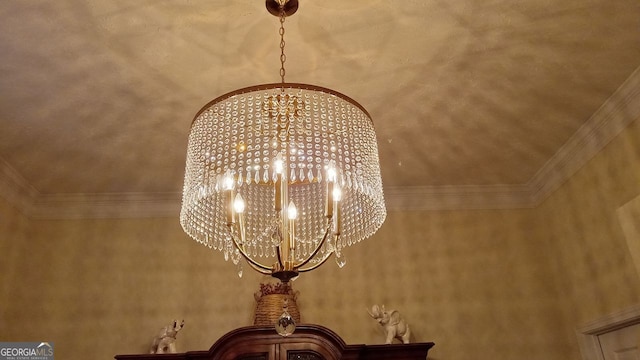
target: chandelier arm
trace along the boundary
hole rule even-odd
[[[313,258],[317,255],[320,250],[322,246],[326,241],[327,238],[330,233],[331,225],[331,220],[329,220],[325,233],[322,239],[313,252],[304,260],[300,263],[295,266],[297,268],[301,267],[305,265]],[[330,251],[329,254],[330,255],[333,251]],[[322,262],[326,261],[326,258],[325,258]]]
[[[270,274],[271,272],[271,268],[259,263],[251,258],[246,252],[239,244],[237,241],[236,237],[234,236],[230,226],[227,228],[229,229],[229,233],[234,244],[234,245],[241,255],[246,259],[249,264],[255,266],[254,268],[264,274]]]
[[[318,263],[309,267],[302,269],[298,269],[298,272],[305,272],[313,270],[319,267],[325,263],[330,257],[334,252],[332,252],[334,251],[330,252]]]
[[[236,246],[236,247],[251,267],[263,274],[271,274],[272,270],[271,268],[259,263],[251,258],[244,250],[240,248]],[[235,244],[235,240],[234,238],[234,242]]]
[[[267,270],[260,267],[259,267],[252,262],[245,256],[243,255],[244,258],[247,259],[247,264],[256,271],[264,275],[271,275],[272,273],[271,269]]]

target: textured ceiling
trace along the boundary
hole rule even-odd
[[[287,80],[328,87],[352,97],[368,109],[376,125],[384,186],[506,185],[527,183],[640,65],[640,3],[636,0],[426,0],[404,1],[360,0],[301,0],[298,12],[286,21]],[[279,81],[279,20],[266,12],[263,0],[214,1],[210,0],[30,0],[2,2],[0,17],[0,156],[41,194],[104,193],[172,193],[181,191],[187,137],[193,115],[209,100],[240,87]]]

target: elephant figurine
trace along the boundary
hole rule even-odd
[[[172,323],[162,328],[158,335],[154,338],[151,346],[150,353],[154,354],[177,353],[175,343],[177,334],[184,326],[184,320],[179,323],[176,319]]]
[[[409,326],[397,310],[386,310],[383,304],[381,308],[377,305],[373,305],[371,309],[367,311],[371,317],[378,321],[378,322],[384,329],[386,333],[386,344],[391,344],[394,338],[399,339],[402,343],[407,344],[410,342],[410,330]]]

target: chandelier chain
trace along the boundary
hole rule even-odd
[[[285,32],[284,26],[285,16],[284,8],[281,5],[280,18],[280,26],[279,30],[280,40],[280,47],[281,51],[280,58],[281,65],[280,72],[281,80],[284,85],[285,82],[285,73],[286,73],[284,65],[286,60],[286,56],[284,52],[285,44],[284,36]]]

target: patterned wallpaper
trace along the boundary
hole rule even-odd
[[[435,341],[430,359],[455,359],[504,360],[525,357],[563,360],[580,358],[573,329],[582,323],[640,302],[639,280],[615,211],[640,193],[640,131],[637,121],[537,209],[503,210],[391,212],[384,226],[375,236],[347,249],[347,266],[339,270],[333,261],[295,281],[303,322],[322,324],[333,329],[349,343],[383,343],[382,330],[365,312],[374,302],[400,310],[410,323],[414,341]],[[205,349],[226,332],[252,323],[253,295],[262,277],[245,269],[243,279],[237,278],[235,265],[223,261],[221,254],[202,247],[184,235],[176,218],[77,220],[27,220],[0,200],[0,292],[0,341],[52,341],[59,359],[112,358],[114,354],[146,352],[154,332],[174,318],[185,318],[186,326],[177,339],[179,350]]]
[[[14,289],[13,283],[19,279],[20,275],[16,273],[21,255],[17,247],[26,242],[26,234],[29,220],[19,212],[9,205],[0,197],[0,341],[3,341],[5,332],[7,332],[5,324],[8,324],[7,319],[7,312],[12,301],[12,293]]]
[[[640,122],[636,120],[622,133],[537,209],[538,223],[549,229],[545,235],[549,255],[560,293],[559,301],[565,310],[564,321],[566,336],[573,338],[576,327],[603,316],[640,303],[640,282],[617,212],[620,207],[640,195]],[[640,242],[638,238],[629,241]],[[571,343],[574,348],[578,345]]]

